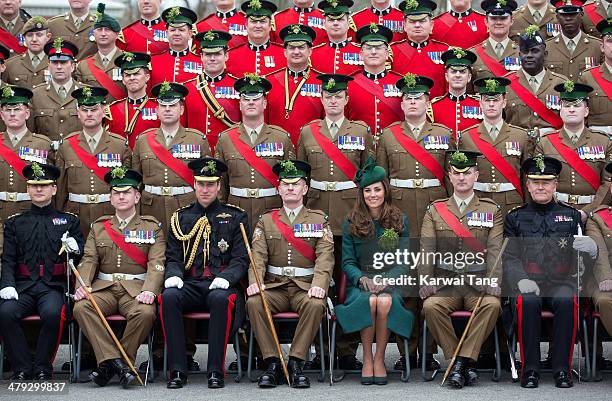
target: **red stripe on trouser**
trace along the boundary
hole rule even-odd
[[[523,295],[519,295],[517,299],[518,322],[518,338],[520,350],[520,354],[521,362],[525,364],[524,354],[524,350],[522,334],[522,328],[523,324],[522,319],[523,308],[522,301],[523,303],[522,296]],[[521,376],[524,376],[525,371],[524,367],[521,371]]]
[[[223,350],[223,358],[221,364],[224,376],[225,374],[225,362],[228,342],[229,340],[229,334],[231,330],[233,312],[235,304],[236,294],[232,294],[228,297],[227,314],[226,329],[224,345]],[[240,357],[240,355],[237,356]]]
[[[162,330],[162,331],[164,338],[164,346],[166,346],[166,333],[163,316],[162,298],[162,294],[158,295],[159,312]],[[164,372],[165,375],[168,372]]]
[[[578,306],[577,298],[575,295],[573,298],[574,307],[573,314],[574,319],[573,324],[573,330],[568,361],[568,365],[570,378],[572,374],[572,368],[571,370],[572,364],[574,346],[576,338],[578,325],[578,311],[579,313]]]
[[[66,320],[66,306],[65,303],[62,307],[60,315],[59,330],[55,348],[53,353],[52,353],[50,361],[51,365],[53,365],[54,360],[62,338],[64,324]]]

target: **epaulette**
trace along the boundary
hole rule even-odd
[[[122,142],[126,140],[126,137],[120,135],[112,132],[106,131],[109,135],[109,136],[113,138],[120,139]]]
[[[484,15],[486,14],[478,10],[472,9],[472,12],[476,14],[478,14],[482,16],[486,16]]]
[[[179,212],[180,212],[185,209],[192,207],[195,203],[196,202],[194,202],[179,208],[178,209],[174,211],[172,215],[175,215],[175,213],[178,217]]]
[[[64,211],[60,211],[60,213],[65,214],[67,214],[77,218],[78,218],[80,217],[76,214],[71,212]]]
[[[193,133],[197,135],[205,138],[207,136],[202,132],[193,128],[189,128],[185,127],[185,131],[188,132]]]
[[[579,211],[574,206],[568,203],[560,201],[557,201],[558,204],[569,209],[576,211]]]
[[[449,131],[450,134],[452,134],[452,129],[442,124],[434,122],[430,122],[429,124],[432,128],[433,127],[439,128],[444,130]]]
[[[33,137],[41,140],[45,140],[45,141],[50,143],[52,141],[45,135],[38,134],[36,133],[32,133],[32,135]]]
[[[479,96],[472,94],[467,94],[468,97],[473,99],[475,100],[479,100]]]
[[[227,203],[225,205],[231,208],[238,210],[238,211],[246,213],[246,211],[240,207],[239,206]]]
[[[6,218],[6,222],[7,221],[18,216],[22,214],[23,213],[19,212],[14,214]]]
[[[609,140],[612,138],[608,133],[602,131],[594,130],[590,130],[589,128],[590,133],[596,134],[604,136],[607,136]]]
[[[369,130],[370,129],[369,125],[367,125],[364,121],[360,120],[350,120],[351,123],[361,126]]]
[[[508,126],[514,129],[518,129],[522,131],[530,131],[525,128],[515,125],[506,123],[507,125]]]
[[[328,220],[328,215],[323,211],[319,209],[313,209],[307,208],[308,212],[314,214],[324,216],[322,217],[326,220]]]
[[[75,131],[73,132],[68,134],[62,137],[62,141],[69,138],[79,134],[82,131]]]
[[[323,43],[316,45],[312,47],[312,50],[325,46],[328,43]]]
[[[240,78],[228,72],[225,74],[231,78],[237,80]]]
[[[501,207],[498,203],[493,200],[494,199],[484,197],[480,198],[479,196],[479,201],[490,204],[494,205],[498,209],[502,208]]]
[[[281,67],[283,68],[280,68],[276,70],[274,70],[264,75],[263,76],[263,77],[267,77],[275,74],[276,73],[283,71],[286,67]]]
[[[273,131],[277,131],[281,133],[286,135],[289,139],[290,138],[290,134],[285,130],[279,126],[270,124],[266,126],[268,129]]]
[[[551,75],[560,79],[564,81],[566,81],[568,78],[563,75],[550,70],[547,70],[548,73],[549,71]]]
[[[438,96],[433,98],[430,102],[432,104],[441,100],[443,100],[446,96],[444,95],[442,96]]]
[[[594,217],[595,213],[601,210],[607,210],[605,209],[612,210],[612,207],[607,205],[600,205],[600,206],[591,212],[589,214],[590,217]]]
[[[431,206],[435,203],[440,202],[445,202],[450,198],[443,198],[432,201],[428,204],[427,209],[428,210],[430,210]]]
[[[149,215],[142,215],[140,216],[141,220],[152,222],[158,226],[159,227],[161,227],[161,222],[153,216]]]
[[[520,6],[519,6],[517,10],[516,9],[515,13],[520,11],[520,12],[524,11],[527,7],[527,5],[525,4]]]
[[[380,131],[380,135],[381,135],[386,132],[390,132],[390,128],[393,126],[398,125],[400,125],[404,122],[402,121],[397,121],[389,125]]]
[[[108,220],[112,219],[113,215],[103,215],[96,219],[93,223],[103,222]]]
[[[451,47],[448,43],[440,41],[434,39],[430,39],[431,44],[432,43],[436,43],[444,45],[448,47]]]

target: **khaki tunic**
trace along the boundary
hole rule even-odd
[[[582,21],[582,25],[581,29],[588,34],[596,37],[601,38],[600,32],[596,29],[596,25],[591,19],[589,15],[585,9],[584,15]],[[589,0],[583,4],[583,9],[590,5],[595,4],[596,5],[595,10],[598,15],[605,17],[608,15],[606,10],[602,2],[598,0]]]
[[[148,256],[146,269],[138,264],[114,243],[104,227],[104,222],[110,219],[112,229],[120,233],[119,222],[116,216],[104,216],[96,220],[92,227],[85,245],[84,254],[78,269],[86,285],[92,287],[92,293],[105,316],[118,313],[128,318],[127,326],[120,341],[133,362],[139,346],[150,331],[155,319],[155,304],[149,305],[141,303],[133,299],[143,291],[150,291],[157,295],[161,293],[164,276],[165,252],[166,242],[161,225],[153,216],[140,216],[136,214],[124,229],[136,231],[154,231],[154,243],[129,243]],[[112,339],[104,327],[95,310],[87,300],[76,302],[74,311],[75,317],[93,346],[98,362],[121,357]],[[122,280],[118,278],[114,281],[98,279],[99,272],[110,274],[146,274],[146,280]]]
[[[155,131],[155,140],[171,153],[174,145],[200,145],[199,158],[211,155],[210,147],[206,138],[201,132],[193,129],[185,128],[181,126],[168,146],[166,146],[165,138],[161,128],[147,130],[137,137],[134,148],[132,162],[133,168],[143,174],[143,186],[148,185],[162,187],[193,187],[194,182],[186,182],[169,167],[162,162],[153,151],[148,142],[147,133]],[[179,195],[158,195],[148,192],[145,188],[142,192],[142,196],[140,201],[141,213],[155,216],[166,230],[170,227],[169,223],[173,212],[192,203],[196,200],[194,191]],[[174,157],[185,165],[195,159],[181,156]]]
[[[17,35],[21,34],[24,26],[27,21],[27,18],[26,18],[19,13],[16,20],[15,24],[12,30],[9,31],[6,25],[2,19],[0,17],[0,28],[10,33],[14,36],[17,37]]]
[[[120,154],[123,165],[131,168],[131,152],[124,137],[104,131],[94,153],[90,149],[85,134],[81,131],[75,132],[67,136],[60,146],[56,156],[56,166],[61,170],[61,175],[58,181],[56,204],[58,209],[73,213],[79,216],[83,235],[88,235],[90,228],[90,224],[103,215],[113,214],[114,210],[110,202],[90,203],[80,203],[69,201],[69,193],[81,195],[92,195],[109,194],[109,186],[82,162],[67,139],[77,135],[80,143],[79,147],[95,157],[99,153],[110,154]]]
[[[302,126],[297,146],[297,159],[308,162],[311,166],[311,180],[326,182],[341,182],[352,181],[354,177],[347,176],[328,156],[316,140],[309,125]],[[353,207],[358,193],[357,187],[338,191],[323,191],[316,189],[310,185],[308,193],[308,197],[306,205],[310,208],[322,210],[329,215],[330,219],[329,223],[334,235],[342,235],[342,224],[344,219]],[[373,139],[368,126],[362,121],[351,121],[345,118],[334,139],[331,135],[326,120],[315,120],[320,126],[320,132],[335,145],[339,147],[338,140],[339,136],[350,136],[363,138],[363,149],[339,149],[357,170],[364,164],[369,155],[374,153]]]
[[[471,51],[477,56],[477,60],[473,63],[471,68],[473,80],[496,75],[491,72],[491,71],[483,61],[476,51],[479,48],[483,49],[485,54],[499,62],[504,68],[504,60],[506,57],[519,58],[519,48],[518,44],[510,40],[504,49],[501,57],[497,57],[495,50],[491,45],[488,38],[481,43],[469,49]],[[507,72],[512,72],[511,70],[507,70]]]
[[[586,279],[588,292],[593,297],[596,307],[600,314],[604,326],[609,333],[612,328],[612,292],[599,292],[599,283],[605,280],[612,280],[612,275],[611,260],[612,254],[610,250],[612,246],[612,232],[611,227],[606,224],[602,218],[597,212],[603,210],[610,212],[612,208],[606,204],[593,211],[587,221],[585,234],[592,238],[597,243],[598,249],[598,255],[592,270],[587,268],[587,275]]]
[[[26,179],[21,176],[22,171],[15,171],[7,161],[0,155],[0,192],[7,192],[9,200],[5,201],[0,200],[0,220],[4,220],[14,214],[30,210],[31,204],[30,200],[19,201],[9,199],[16,199],[17,194],[25,194],[27,191]],[[6,131],[1,134],[2,144],[18,155],[21,147],[27,147],[34,151],[39,150],[48,152],[46,162],[52,165],[55,161],[54,153],[51,148],[51,143],[47,137],[28,131],[14,147]],[[32,159],[26,156],[20,156],[28,164],[37,159]]]
[[[306,292],[312,287],[320,287],[327,293],[334,266],[333,243],[333,236],[324,212],[303,207],[291,224],[283,207],[278,212],[280,221],[292,227],[296,224],[321,224],[323,228],[322,237],[300,237],[315,251],[316,259],[314,263],[299,253],[296,248],[289,244],[274,222],[270,213],[264,214],[259,220],[255,229],[252,242],[253,258],[261,281],[264,285],[272,314],[293,310],[300,314],[300,319],[294,335],[289,355],[304,359],[316,333],[325,309],[325,299],[309,298]],[[269,330],[260,296],[250,296],[247,302],[248,313],[264,358],[278,355]],[[314,275],[297,277],[282,276],[266,272],[268,265],[279,267],[288,267],[314,268]],[[254,273],[249,269],[249,285],[256,282]]]
[[[573,195],[595,195],[596,192],[580,174],[570,166],[564,158],[558,153],[556,149],[549,140],[548,135],[555,135],[555,132],[541,137],[535,149],[534,154],[539,154],[539,153],[559,159],[563,166],[558,181],[557,192]],[[599,174],[603,182],[605,171],[605,166],[607,162],[612,161],[612,143],[607,135],[585,128],[576,144],[573,143],[565,129],[561,129],[562,142],[567,146],[577,151],[577,147],[590,146],[601,146],[604,150],[604,157],[595,160],[583,159],[589,166]],[[570,202],[571,206],[585,211],[587,213],[593,210],[596,206],[592,204],[583,204],[581,205]]]
[[[280,207],[281,201],[279,196],[257,197],[247,198],[234,196],[229,193],[230,187],[255,189],[272,188],[272,184],[267,180],[252,166],[246,161],[227,134],[228,129],[220,134],[215,150],[215,157],[225,162],[228,167],[228,172],[223,178],[222,191],[220,195],[223,202],[239,206],[247,212],[249,219],[249,227],[254,227],[260,215],[271,209]],[[283,155],[260,155],[271,167],[279,160],[295,159],[294,147],[287,132],[278,126],[264,124],[252,148],[259,144],[266,143],[283,144]],[[239,124],[240,139],[246,144],[250,144],[250,138],[245,129],[243,124]]]
[[[495,149],[512,167],[520,181],[521,173],[521,166],[523,161],[532,156],[535,145],[535,140],[529,136],[527,130],[519,127],[503,123],[502,128],[493,142],[483,123],[478,125],[478,131],[482,140],[492,145]],[[523,204],[523,199],[517,189],[504,192],[487,192],[475,191],[478,196],[490,198],[498,204],[501,208],[503,217],[513,208]],[[479,177],[478,182],[495,184],[508,183],[509,181],[491,162],[489,158],[485,156],[478,159]],[[462,132],[460,136],[459,147],[461,149],[481,152],[473,141],[468,133],[470,129]],[[508,148],[511,152],[516,149],[514,144],[509,148],[509,143],[518,143],[520,155],[508,154]]]
[[[377,164],[386,169],[389,179],[435,179],[434,174],[426,168],[405,149],[400,144],[387,127],[382,132],[378,140],[376,155]],[[410,229],[410,237],[418,237],[426,208],[433,201],[447,196],[447,189],[443,185],[426,188],[401,188],[391,185],[391,195],[393,202],[408,218]],[[417,142],[421,147],[425,148],[425,136],[437,136],[446,137],[448,142],[448,150],[452,145],[452,130],[440,124],[426,122],[418,138],[415,139],[406,122],[392,124],[392,126],[400,124],[404,133]],[[440,164],[444,169],[445,155],[446,149],[426,149]]]
[[[49,64],[48,59],[43,51],[39,56],[41,58],[39,63],[35,68],[32,64],[32,60],[28,52],[12,58],[6,61],[6,69],[3,75],[4,80],[9,84],[23,87],[31,89],[36,85],[47,83],[51,78],[48,68]]]
[[[106,73],[123,91],[125,96],[127,96],[127,90],[121,80],[121,76],[119,68],[115,66],[114,61],[123,54],[123,51],[117,48],[112,58],[108,63],[106,67],[104,67],[99,52],[97,52],[92,56],[94,65]],[[88,64],[88,60],[82,59],[77,65],[75,70],[74,77],[77,81],[89,86],[103,86],[100,82],[94,75]],[[109,104],[116,99],[109,93],[106,99]]]
[[[78,61],[84,59],[96,53],[97,51],[97,45],[93,36],[93,26],[96,20],[95,15],[90,15],[84,19],[79,28],[76,27],[71,15],[69,11],[67,13],[50,18],[48,21],[49,32],[51,33],[53,38],[59,37],[76,45],[79,50],[77,57]]]
[[[519,35],[525,32],[526,28],[531,25],[537,25],[540,27],[539,32],[541,36],[545,39],[553,37],[553,32],[547,33],[546,25],[550,23],[554,24],[558,24],[556,13],[556,8],[550,4],[547,6],[540,22],[536,23],[529,9],[526,4],[521,6],[513,13],[514,21],[510,31],[510,37],[517,42],[519,41]]]
[[[601,50],[601,40],[595,37],[582,32],[580,39],[571,55],[569,51],[560,35],[546,41],[546,45],[547,55],[545,61],[545,68],[568,77],[571,80],[576,81],[579,77],[580,72],[588,68],[599,65],[603,60]]]
[[[612,102],[608,96],[612,96],[612,93],[608,94],[605,93],[602,88],[593,77],[592,72],[597,69],[602,72],[602,77],[609,82],[612,82],[612,74],[605,63],[600,66],[581,72],[579,82],[589,85],[594,89],[589,95],[588,105],[589,107],[589,114],[587,118],[587,122],[590,127],[597,126],[612,126]]]

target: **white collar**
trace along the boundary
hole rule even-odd
[[[462,198],[457,197],[455,193],[453,193],[453,198],[456,203],[457,207],[460,208],[461,202],[465,202],[466,206],[470,204],[475,195],[475,193],[471,193],[473,194],[469,197],[465,199],[460,199]]]
[[[582,31],[579,31],[577,35],[573,38],[570,39],[573,40],[577,48],[579,45],[582,33]],[[562,33],[561,32],[561,36],[567,48],[568,41],[569,43],[570,38],[568,38]]]
[[[537,75],[533,76],[526,72],[524,69],[522,70],[527,80],[532,77],[536,79],[537,83],[540,84],[544,78],[544,77],[546,73],[546,69],[544,67]]]
[[[509,42],[509,37],[507,37],[503,40],[500,42],[495,41],[493,38],[490,37],[488,38],[489,42],[493,48],[494,51],[495,49],[497,44],[500,43],[502,44],[504,50],[505,50]]]

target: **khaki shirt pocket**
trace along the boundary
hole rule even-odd
[[[283,240],[282,235],[278,232],[274,232],[270,233],[266,233],[266,240],[268,249],[268,253],[269,257],[276,256],[280,255],[283,247]]]

